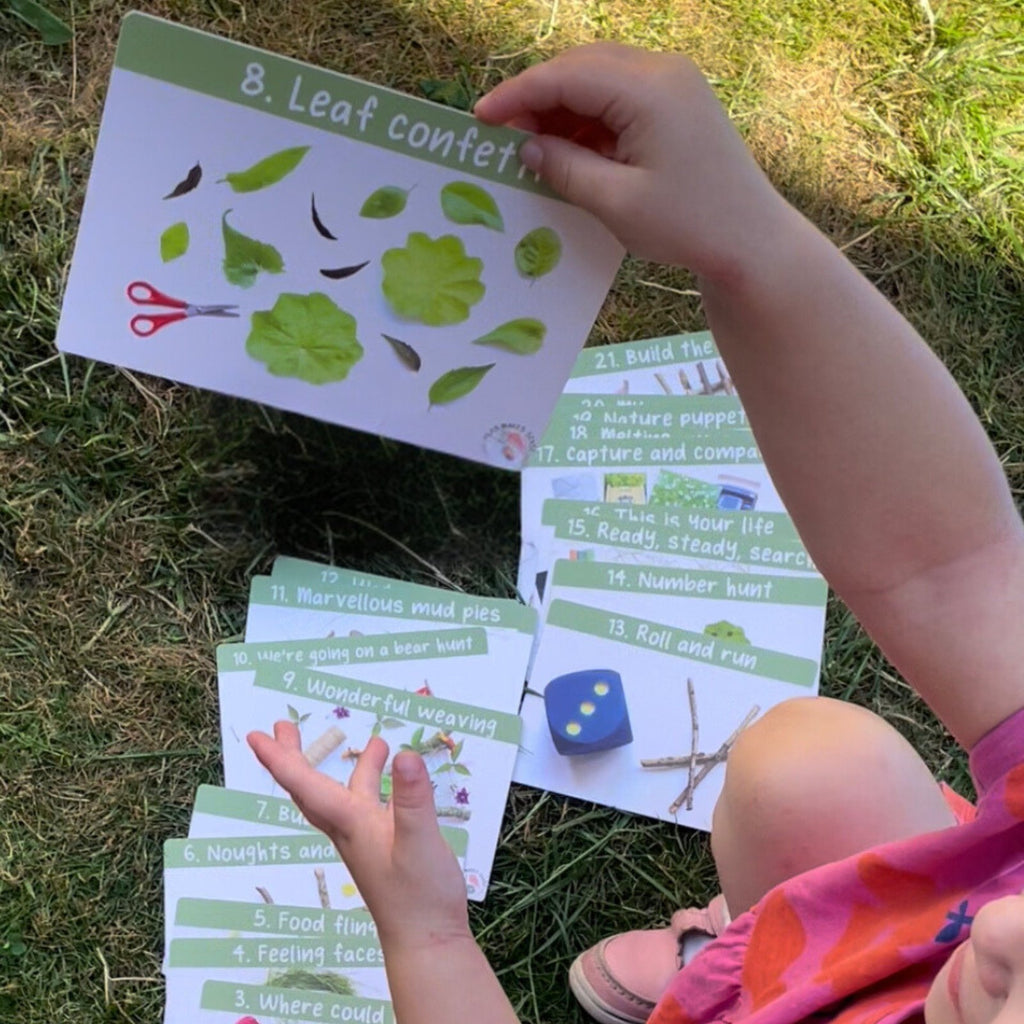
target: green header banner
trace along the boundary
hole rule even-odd
[[[217,649],[217,667],[220,672],[251,670],[260,664],[292,665],[309,668],[418,659],[459,657],[469,654],[486,654],[488,650],[486,631],[479,627],[392,633],[384,635],[306,640],[220,644]],[[268,581],[267,587],[281,586]]]
[[[258,932],[281,936],[292,936],[330,940],[338,938],[363,940],[368,943],[377,943],[376,925],[368,912],[363,910],[340,910],[183,897],[178,900],[175,910],[174,921],[176,926],[238,932]]]
[[[273,1019],[328,1024],[394,1024],[394,1014],[391,1004],[385,1001],[333,995],[323,992],[237,984],[232,982],[208,981],[203,984],[200,1009],[229,1012],[238,1015],[259,1015],[262,1020]]]
[[[581,350],[570,377],[577,378],[648,368],[653,369],[666,365],[715,358],[719,355],[710,332],[705,331],[588,348]]]
[[[436,622],[450,622],[454,625],[509,628],[532,634],[537,626],[535,610],[511,599],[481,597],[461,593],[445,592],[412,584],[399,585],[387,591],[355,590],[308,585],[290,578],[254,577],[250,586],[250,603],[313,609],[356,615],[370,615]],[[461,653],[479,653],[474,650]]]
[[[735,600],[761,603],[823,607],[827,596],[827,585],[820,577],[770,576],[758,574],[705,571],[560,559],[556,563],[552,580],[552,585],[622,592],[658,594],[670,597],[688,597],[721,600]]]
[[[648,650],[653,650],[723,668],[812,688],[817,682],[817,666],[810,660],[747,645],[730,643],[663,624],[643,620],[561,600],[554,600],[549,610],[546,624]]]
[[[237,938],[231,939],[209,938],[183,938],[172,940],[168,952],[168,966],[172,968],[249,969],[256,968],[324,970],[333,968],[384,967],[383,955],[377,938],[357,939],[292,938],[275,936],[271,938]]]
[[[508,743],[518,743],[522,723],[518,716],[465,704],[330,675],[319,675],[309,672],[282,671],[272,666],[261,666],[256,671],[255,686],[313,699],[356,710],[362,710],[403,720],[414,725],[432,726],[443,731],[453,731]]]
[[[590,503],[560,499],[547,499],[542,508],[542,524],[553,528],[556,539],[572,541],[581,546],[589,544],[743,564],[765,569],[784,569],[812,573],[816,570],[789,516],[784,513],[764,513],[751,511],[691,510],[683,508],[616,505],[612,503]]]
[[[517,130],[486,126],[468,114],[392,90],[133,11],[124,19],[115,58],[115,68],[153,78],[202,94],[425,161],[465,174],[555,198],[518,160],[517,150],[528,135]]]

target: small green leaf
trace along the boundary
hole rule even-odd
[[[456,773],[467,776],[471,776],[471,771],[463,764],[456,763],[451,766]]]
[[[172,225],[163,232],[160,238],[160,252],[163,262],[168,262],[184,255],[188,248],[190,239],[188,225],[182,221]]]
[[[252,192],[272,185],[280,181],[297,167],[310,148],[309,146],[300,146],[282,150],[267,157],[243,171],[227,173],[221,180],[227,182],[236,193]]]
[[[297,378],[316,385],[344,380],[353,366],[362,358],[364,351],[356,336],[357,324],[353,316],[341,309],[325,293],[315,292],[310,294],[281,293],[271,310],[256,311],[251,316],[251,330],[246,342],[246,352],[250,357],[266,364],[268,372],[276,376]]]
[[[453,766],[449,763],[444,763],[435,770],[435,774],[443,773],[451,771]]]
[[[453,222],[462,225],[482,225],[498,231],[504,231],[504,223],[498,207],[491,195],[482,188],[469,182],[453,182],[444,186],[441,191],[441,203],[445,216]]]
[[[472,344],[496,347],[519,354],[533,354],[541,348],[547,329],[544,323],[534,318],[520,318],[501,325],[485,335],[474,340]]]
[[[360,216],[375,219],[384,219],[393,217],[401,213],[405,208],[409,190],[402,189],[396,186],[385,186],[378,189],[367,198],[360,209]]]
[[[413,232],[408,236],[406,247],[386,250],[381,258],[383,270],[382,290],[386,300],[396,315],[431,326],[447,326],[462,322],[469,317],[470,308],[484,296],[485,286],[479,279],[483,266],[482,260],[467,256],[461,240],[452,234],[433,239],[421,232]]]
[[[457,368],[447,372],[435,381],[429,390],[428,397],[431,405],[441,405],[449,403],[472,392],[487,373],[496,365],[492,363],[481,366]]]
[[[34,28],[40,35],[45,45],[59,45],[69,42],[73,37],[71,29],[64,22],[33,0],[8,0],[7,6],[14,14]]]
[[[288,703],[287,708],[289,716],[292,722],[298,724],[300,717],[298,711],[292,706]]]
[[[453,761],[457,761],[461,754],[464,745],[464,741],[459,741],[451,752],[451,758]]]
[[[426,98],[434,102],[465,111],[470,111],[474,104],[474,97],[462,82],[438,80],[421,80],[419,84],[421,91]]]
[[[546,227],[540,227],[527,233],[516,246],[514,255],[516,268],[522,276],[531,279],[535,279],[545,275],[555,268],[560,260],[562,251],[561,239],[553,229]]]
[[[302,724],[311,717],[311,713],[306,713],[299,718],[298,724]]]
[[[382,725],[388,729],[400,728],[405,724],[400,720],[389,717],[382,718]]]
[[[222,228],[225,250],[223,269],[226,278],[230,283],[243,287],[251,287],[255,282],[260,270],[270,273],[281,273],[284,269],[284,262],[278,250],[272,246],[249,237],[231,227],[226,219],[231,210],[226,210],[222,218]]]
[[[378,736],[381,731],[381,722],[376,722],[371,730],[371,736]]]
[[[418,747],[422,741],[424,733],[424,727],[421,726],[415,731],[410,740],[411,745],[414,747]]]

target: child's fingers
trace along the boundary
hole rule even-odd
[[[280,720],[274,723],[274,736],[276,740],[288,749],[301,750],[301,736],[299,731],[295,724],[287,720]]]
[[[615,206],[631,193],[625,177],[638,172],[603,156],[584,146],[562,139],[549,136],[538,136],[525,144],[520,153],[521,161],[554,190],[570,201],[590,211],[606,222],[614,231],[616,227]]]
[[[620,102],[623,91],[621,78],[608,72],[613,68],[628,67],[632,52],[628,48],[606,45],[585,48],[533,67],[519,75],[500,84],[478,101],[474,108],[474,114],[486,123],[503,124],[528,116],[563,108],[578,115],[601,120],[616,134],[625,128],[629,120]]]
[[[379,802],[382,771],[388,757],[388,744],[378,736],[373,736],[369,741],[358,758],[349,781],[349,788],[354,795]]]
[[[392,798],[396,847],[407,845],[407,849],[423,849],[425,840],[439,833],[434,801],[434,791],[422,757],[411,751],[404,751],[395,756],[392,766],[393,787]]]

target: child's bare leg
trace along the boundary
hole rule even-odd
[[[926,764],[899,733],[875,714],[857,706],[830,698],[797,698],[776,706],[740,736],[727,761],[725,783],[714,812],[711,843],[722,888],[732,916],[744,912],[776,884],[804,871],[883,843],[952,825],[956,822]]]

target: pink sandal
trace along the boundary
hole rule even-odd
[[[569,971],[570,988],[586,1013],[601,1024],[645,1024],[674,975],[695,954],[688,947],[687,937],[704,937],[705,943],[723,932],[730,920],[724,897],[720,894],[705,908],[689,908],[677,911],[666,928],[625,932],[606,938],[577,957]]]

